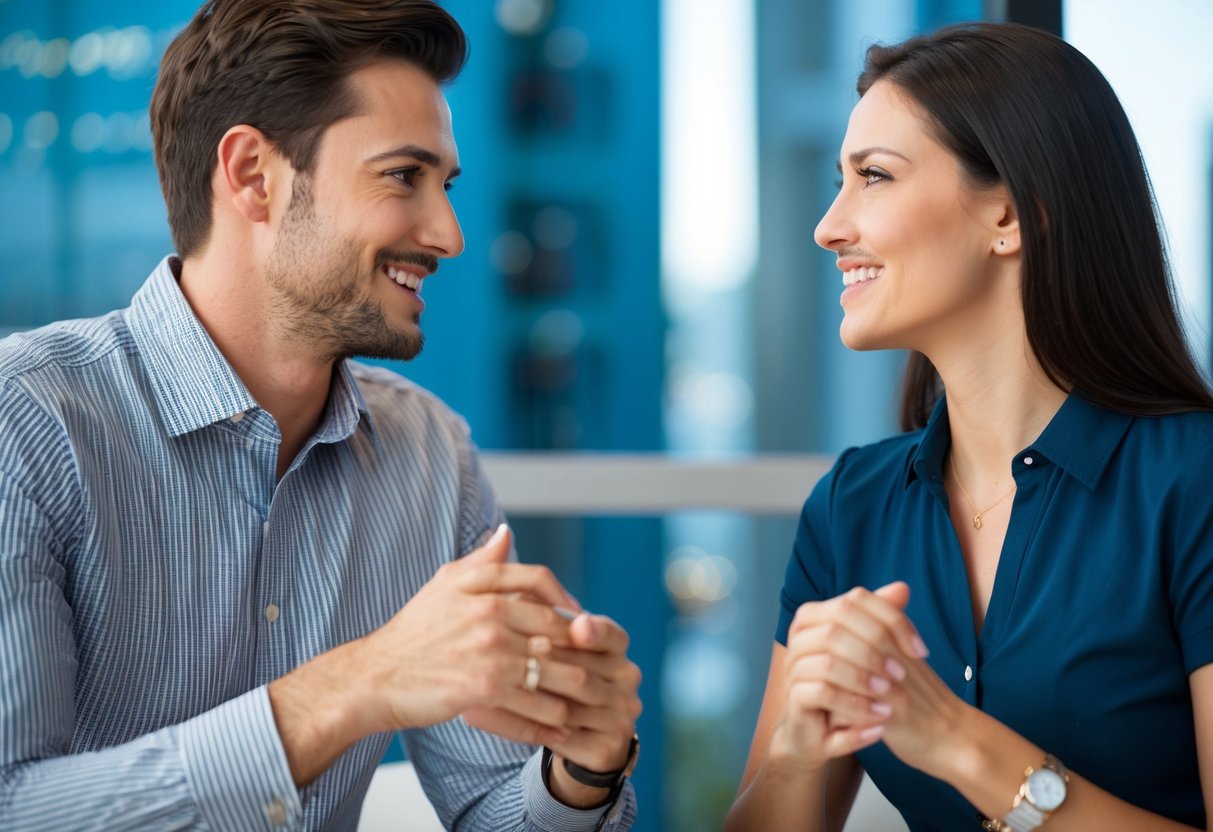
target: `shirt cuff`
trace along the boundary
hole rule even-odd
[[[525,763],[521,778],[524,791],[527,820],[531,825],[546,832],[595,832],[599,827],[602,818],[612,807],[608,805],[589,809],[579,809],[567,806],[551,795],[543,781],[541,769],[542,748]]]
[[[254,829],[274,832],[301,827],[302,805],[290,771],[273,716],[266,686],[261,686],[181,724],[181,747],[187,776],[201,814],[213,829]]]

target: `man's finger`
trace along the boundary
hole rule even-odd
[[[626,631],[610,618],[606,616],[584,613],[576,618],[570,626],[569,631],[572,644],[579,649],[597,652],[622,654],[626,652],[629,641]]]
[[[577,604],[548,568],[543,566],[513,563],[474,563],[460,575],[459,586],[463,591],[474,594],[487,593],[517,593],[534,599],[551,607],[566,607]]]
[[[462,715],[465,721],[472,726],[512,741],[530,745],[544,745],[551,747],[567,742],[570,732],[564,728],[557,728],[537,722],[499,708],[478,707],[465,710]]]
[[[546,637],[551,645],[567,646],[571,643],[569,632],[570,626],[567,620],[546,604],[533,602],[525,598],[505,598],[500,601],[501,620],[511,629],[518,633],[533,637]]]

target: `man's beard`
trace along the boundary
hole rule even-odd
[[[275,326],[283,335],[301,345],[315,347],[323,359],[338,361],[356,355],[398,360],[411,360],[421,352],[424,342],[420,328],[406,330],[390,327],[380,305],[357,281],[358,246],[347,240],[328,242],[314,211],[309,176],[299,173],[294,183],[290,202],[266,269],[267,281],[278,292],[270,310]],[[371,275],[368,284],[372,285],[378,275]]]

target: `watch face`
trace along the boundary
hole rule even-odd
[[[1052,812],[1060,806],[1066,797],[1066,783],[1062,776],[1051,769],[1043,768],[1032,772],[1027,781],[1027,799],[1038,809],[1045,812]]]

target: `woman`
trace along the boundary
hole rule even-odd
[[[742,786],[726,826],[732,830],[841,830],[864,769],[915,830],[1205,830],[1205,805],[1213,791],[1213,399],[1187,351],[1178,322],[1148,181],[1127,119],[1106,80],[1084,56],[1054,36],[1014,24],[969,24],[869,52],[841,154],[842,190],[816,230],[816,242],[836,253],[843,278],[841,338],[850,349],[912,349],[903,408],[904,435],[842,454],[805,504],[781,599],[782,613],[765,696]]]

